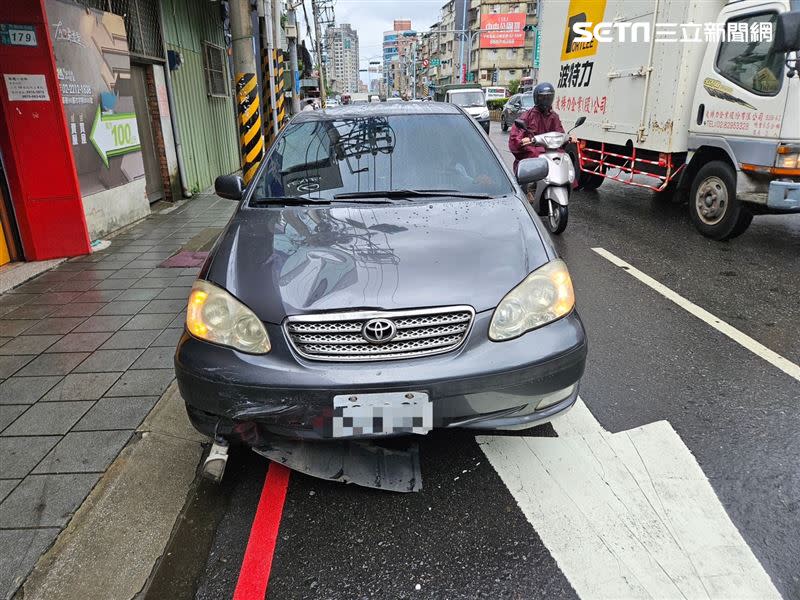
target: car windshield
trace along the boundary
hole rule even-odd
[[[282,197],[307,197],[310,203],[314,200],[333,200],[335,196],[342,194],[399,190],[438,190],[499,196],[514,192],[509,178],[472,123],[464,115],[411,115],[370,116],[291,123],[279,139],[255,188],[252,199],[256,201]]]
[[[521,96],[521,105],[526,108],[530,108],[534,106],[533,95],[531,94],[525,94]]]
[[[477,89],[476,91],[460,92],[451,93],[450,98],[452,103],[462,107],[485,106],[485,100],[483,92]]]

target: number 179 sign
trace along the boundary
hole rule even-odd
[[[0,26],[0,43],[5,45],[38,46],[35,27],[33,25],[17,24],[10,24],[2,23]]]
[[[99,105],[98,107],[90,134],[90,140],[107,168],[109,158],[141,150],[135,113],[102,114]]]

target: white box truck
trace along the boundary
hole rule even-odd
[[[538,80],[551,82],[556,88],[555,106],[567,128],[582,114],[588,121],[575,132],[579,140],[569,150],[580,169],[580,183],[584,189],[597,189],[606,178],[652,189],[664,196],[688,201],[691,218],[700,232],[714,239],[728,239],[744,232],[755,214],[800,212],[800,78],[797,74],[797,51],[800,47],[800,0],[551,0],[540,3],[541,65]]]

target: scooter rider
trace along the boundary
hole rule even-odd
[[[509,139],[509,149],[515,158],[513,168],[516,175],[519,160],[537,157],[545,152],[545,148],[534,145],[532,136],[550,132],[564,132],[563,126],[558,115],[552,108],[555,95],[555,89],[553,85],[543,81],[536,86],[533,91],[534,107],[526,112],[522,118],[526,124],[528,132],[521,131],[518,127],[513,126]]]

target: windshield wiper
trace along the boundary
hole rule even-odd
[[[273,197],[257,198],[251,198],[248,205],[254,207],[260,207],[274,205],[295,205],[318,204],[330,204],[330,200],[325,198],[311,198],[304,196],[271,196]]]
[[[380,197],[389,198],[437,197],[443,197],[448,196],[453,197],[466,198],[487,199],[492,197],[484,193],[470,193],[447,189],[395,189],[393,190],[379,190],[341,193],[334,196],[335,200],[343,199],[370,198]]]
[[[274,196],[274,197],[251,199],[249,203],[250,207],[285,206],[325,205],[330,205],[332,200],[328,198],[311,198],[303,196]],[[371,200],[369,204],[390,204],[390,200]],[[364,198],[373,198],[372,193],[365,196],[352,196],[353,199]],[[338,195],[333,198],[338,200],[345,198]],[[374,196],[380,198],[384,197],[382,193]]]

